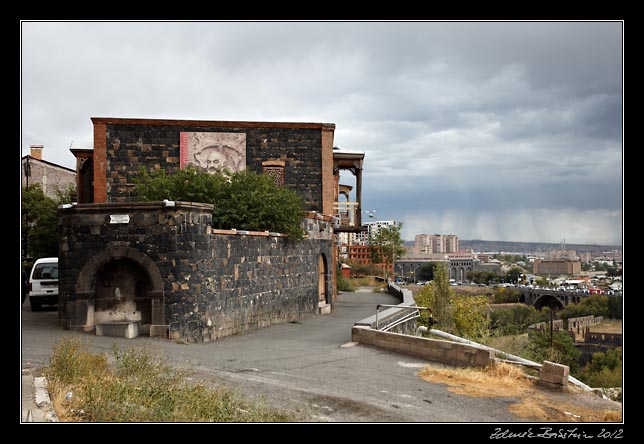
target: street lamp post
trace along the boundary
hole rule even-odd
[[[29,238],[29,217],[28,210],[26,210],[25,217],[25,236],[24,257],[28,256]],[[30,188],[29,187],[29,178],[31,174],[31,169],[29,160],[30,158],[28,155],[24,164],[23,165],[24,172],[26,183],[26,189]]]

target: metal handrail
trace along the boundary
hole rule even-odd
[[[431,315],[431,309],[427,307],[422,307],[407,305],[399,305],[381,304],[376,305],[376,330],[380,330],[379,325],[379,320],[378,316],[380,308],[383,307],[393,308],[408,309],[414,310],[417,313],[411,313],[387,326],[387,329],[393,328],[395,326],[407,321],[407,320],[414,319],[420,316],[417,310],[429,310]]]

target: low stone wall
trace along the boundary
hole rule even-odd
[[[278,233],[212,229],[212,205],[183,202],[148,202],[142,203],[82,204],[60,210],[59,280],[59,318],[66,328],[93,332],[97,323],[121,321],[139,322],[141,333],[194,342],[204,342],[274,324],[283,323],[318,313],[320,294],[329,305],[333,303],[333,272],[332,228],[330,218],[312,215],[304,219],[305,240],[294,241]]]
[[[355,325],[352,329],[352,341],[367,345],[371,345],[393,351],[429,360],[451,365],[465,367],[484,367],[493,365],[496,361],[493,351],[479,348],[465,344],[441,340],[432,339],[389,332],[383,332],[364,326]]]
[[[622,347],[622,339],[623,335],[620,333],[608,333],[594,332],[586,331],[584,337],[584,342],[588,344],[603,345],[613,347]]]

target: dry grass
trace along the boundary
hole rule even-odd
[[[449,391],[457,394],[474,397],[496,397],[517,398],[517,402],[509,407],[510,412],[522,419],[549,422],[608,422],[621,421],[621,411],[614,409],[594,406],[586,397],[594,395],[567,393],[563,394],[549,391],[540,387],[517,366],[502,363],[483,369],[440,368],[429,366],[423,369],[418,373],[421,378],[429,382],[446,384]]]
[[[594,326],[590,327],[590,332],[609,333],[623,333],[622,324],[622,320],[604,320],[603,322]]]

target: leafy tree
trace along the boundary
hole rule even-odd
[[[143,169],[134,180],[136,194],[139,199],[145,201],[168,199],[172,200],[210,203],[214,205],[213,216],[213,226],[220,229],[265,230],[285,233],[293,239],[301,239],[304,233],[301,224],[303,209],[303,201],[295,191],[287,188],[276,188],[273,178],[246,170],[231,173],[225,169],[213,174],[193,166],[189,166],[170,175],[163,170],[149,173]]]
[[[520,301],[521,293],[519,290],[512,288],[500,287],[495,289],[493,296],[493,301],[495,304],[510,303],[517,303]]]
[[[581,380],[592,387],[602,387],[609,388],[622,386],[622,371],[623,367],[622,356],[622,347],[614,349],[610,349],[603,353],[599,352],[593,354],[591,362],[587,364],[581,373],[580,378]]]
[[[21,227],[27,249],[27,255],[33,258],[58,256],[58,222],[57,207],[60,203],[45,195],[40,184],[36,183],[22,188],[21,203]]]
[[[506,277],[507,282],[517,283],[521,274],[524,273],[522,269],[517,267],[513,267],[507,272]]]
[[[517,304],[508,308],[494,308],[490,314],[490,326],[495,335],[501,336],[506,335],[513,335],[525,333],[530,325],[539,322],[543,320],[541,315],[534,307],[523,304]]]
[[[430,285],[425,287],[414,296],[416,303],[420,306],[431,308],[433,317],[430,321],[429,316],[426,310],[421,310],[419,321],[421,325],[431,326],[432,322],[436,322],[442,330],[451,330],[453,322],[449,308],[450,301],[453,296],[453,292],[449,282],[449,277],[447,267],[444,263],[436,263],[434,270],[434,278]]]
[[[565,307],[559,314],[562,319],[567,319],[575,317],[587,316],[591,315],[609,318],[609,296],[594,294],[582,299],[579,304],[572,304]]]
[[[623,309],[623,300],[622,296],[608,296],[608,317],[612,319],[622,319]]]
[[[451,315],[453,320],[454,328],[457,335],[473,340],[480,338],[487,332],[489,326],[489,322],[486,310],[488,303],[488,299],[483,296],[454,295],[451,299]]]
[[[553,347],[550,346],[550,330],[547,331],[533,331],[529,332],[529,338],[528,353],[530,358],[537,362],[550,361],[569,366],[571,372],[576,372],[579,367],[578,361],[581,353],[574,345],[574,341],[570,335],[564,331],[553,331]]]
[[[372,261],[383,264],[383,275],[387,278],[388,265],[394,263],[396,259],[407,253],[404,247],[404,242],[401,237],[400,233],[403,226],[402,222],[397,224],[392,226],[382,227],[375,235],[370,237],[369,242],[369,249],[372,257]],[[378,259],[376,262],[373,259]]]

